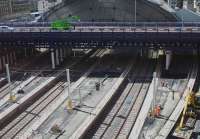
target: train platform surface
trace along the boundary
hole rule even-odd
[[[10,113],[12,112],[24,103],[30,98],[34,95],[40,90],[47,85],[56,78],[54,77],[43,77],[42,80],[37,80],[33,82],[30,83],[30,87],[25,90],[27,92],[24,94],[18,94],[15,102],[13,103],[12,101],[6,100],[8,101],[4,100],[7,98],[5,98],[1,100],[2,102],[2,104],[0,108],[1,109],[0,114],[0,121]],[[4,101],[6,102],[3,103],[3,101]]]
[[[72,85],[72,90],[70,97],[72,101],[73,110],[69,110],[67,104],[66,100],[64,100],[58,108],[48,117],[47,118],[43,123],[40,123],[40,126],[32,133],[31,137],[36,139],[41,138],[76,138],[77,133],[80,129],[81,133],[87,126],[88,125],[82,125],[88,120],[87,124],[91,122],[99,113],[103,107],[103,106],[107,104],[107,103],[124,79],[124,76],[127,75],[128,71],[129,71],[131,67],[130,65],[126,67],[126,70],[122,69],[120,69],[120,74],[113,76],[107,78],[107,77],[100,78],[98,77],[92,77],[90,76],[84,79],[83,83],[82,81],[75,89],[73,86],[75,86],[76,82]],[[103,82],[100,87],[100,88],[99,92],[94,85],[98,82]],[[34,126],[39,126],[35,123],[29,127],[30,131]],[[28,135],[28,134],[27,130],[24,135]],[[56,131],[55,130],[56,127]]]

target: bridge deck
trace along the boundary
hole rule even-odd
[[[184,46],[188,48],[197,47],[200,43],[200,24],[196,23],[189,23],[185,24],[175,23],[167,23],[159,24],[161,23],[153,24],[138,24],[134,26],[128,23],[121,24],[115,23],[111,24],[103,23],[86,23],[74,24],[71,29],[67,30],[54,30],[50,27],[48,27],[48,23],[44,23],[44,26],[41,26],[41,22],[40,24],[35,24],[23,25],[19,24],[13,27],[15,29],[9,30],[0,31],[0,46],[15,46],[38,47],[36,46],[45,47],[61,46],[72,47],[109,47],[113,48],[118,47],[129,47],[134,46],[153,47],[151,46],[165,47],[174,46],[183,48]]]

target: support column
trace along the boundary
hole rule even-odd
[[[60,48],[60,61],[63,62],[63,50],[64,49]]]
[[[51,57],[52,69],[55,69],[55,60],[54,49],[49,50],[51,51]]]
[[[14,50],[12,53],[13,61],[14,66],[15,65],[17,60],[16,59],[16,52]]]
[[[33,57],[34,53],[34,48],[31,48],[31,54]]]
[[[63,50],[62,54],[63,60],[65,59],[66,55],[66,53],[65,48],[62,48],[62,52]]]
[[[63,57],[66,58],[66,48],[63,48]]]
[[[10,64],[9,53],[7,53],[6,56],[6,63],[9,64]]]
[[[172,56],[172,52],[171,51],[167,51],[165,52],[166,56],[166,62],[165,69],[168,70],[170,65]]]
[[[0,56],[0,71],[2,71],[2,66],[3,68],[2,64],[2,60],[1,62],[2,58]]]
[[[2,59],[2,65],[4,69],[6,63],[5,56],[3,56]]]
[[[72,48],[69,48],[69,56],[71,56],[72,50]]]
[[[155,52],[151,49],[148,49],[148,57],[149,59],[153,58],[153,52]]]
[[[27,57],[27,50],[28,49],[24,48],[24,56]]]
[[[143,54],[143,49],[141,47],[140,51],[140,55],[142,58]]]
[[[36,48],[32,48],[32,53],[35,57],[36,53]]]
[[[10,61],[11,66],[13,63],[13,59],[12,53],[13,52],[9,53],[10,57],[9,55]]]
[[[156,99],[157,93],[156,80],[156,72],[154,72],[153,75],[153,95],[152,108],[152,112],[154,112],[154,109],[156,105]]]
[[[60,64],[59,61],[60,63],[59,58],[59,52],[57,48],[56,51],[56,65],[58,65]]]

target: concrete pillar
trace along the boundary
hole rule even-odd
[[[72,52],[72,49],[71,48],[67,48],[67,56],[70,56]]]
[[[56,51],[56,65],[59,65],[60,64],[59,57],[59,52],[57,48]]]
[[[6,55],[6,63],[9,64],[10,64],[9,51]]]
[[[32,48],[32,55],[36,55],[36,51],[35,48]]]
[[[149,59],[153,58],[153,50],[152,49],[148,49],[148,58],[151,58]]]
[[[33,57],[34,53],[34,48],[31,48],[31,54]]]
[[[63,62],[63,50],[64,49],[60,48],[60,61]]]
[[[52,69],[55,69],[55,56],[54,49],[51,49],[51,57]]]
[[[24,56],[27,57],[27,48],[24,48]]]
[[[3,65],[2,67],[2,60],[1,62],[2,58],[0,56],[0,71],[2,71],[3,67],[2,69]]]
[[[171,51],[167,51],[165,52],[166,56],[166,62],[165,69],[168,70],[170,65],[172,56],[172,52]]]
[[[65,48],[62,48],[62,52],[63,51],[62,53],[63,61],[66,56],[66,53]]]
[[[16,58],[16,52],[14,50],[12,53],[13,60],[13,64],[16,64],[17,59]]]
[[[8,54],[11,55],[9,57],[11,66],[13,63],[13,59],[12,52]]]
[[[140,55],[142,58],[143,54],[143,49],[141,47],[140,51]]]
[[[63,48],[63,58],[66,58],[66,48]]]
[[[2,67],[4,68],[6,63],[5,56],[3,56],[2,59]]]
[[[153,95],[152,108],[152,112],[153,112],[156,105],[156,100],[157,92],[156,79],[156,75],[157,77],[156,72],[153,72]]]

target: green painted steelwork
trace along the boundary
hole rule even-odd
[[[65,20],[58,20],[54,21],[51,25],[51,28],[55,30],[67,30],[71,28],[72,27],[71,22],[75,22],[80,21],[80,17],[78,16],[70,16]]]

